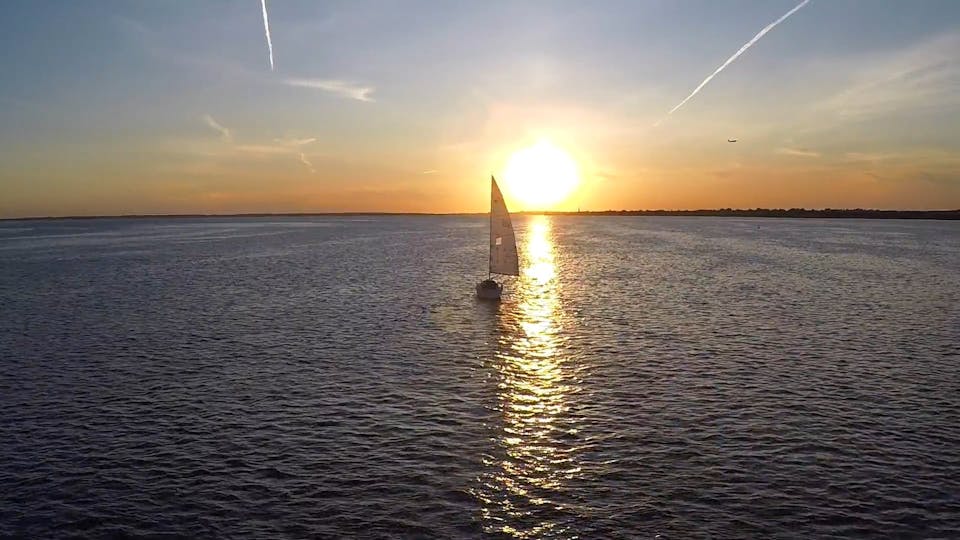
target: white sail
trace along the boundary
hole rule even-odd
[[[491,178],[490,242],[490,250],[489,269],[490,273],[510,275],[519,275],[519,262],[514,232],[510,216],[500,190],[494,178]]]

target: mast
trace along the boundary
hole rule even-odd
[[[491,195],[489,212],[488,213],[489,219],[488,242],[488,280],[492,278],[492,253],[493,247],[490,243],[490,237],[493,231],[493,223],[492,219],[493,209],[493,187],[495,183],[495,179],[493,175],[491,175],[491,184],[490,193]]]

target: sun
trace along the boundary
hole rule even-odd
[[[522,205],[522,210],[543,210],[562,202],[568,198],[579,184],[579,176],[576,162],[568,153],[546,140],[541,140],[532,146],[518,150],[511,155],[504,171],[504,183],[510,196]]]

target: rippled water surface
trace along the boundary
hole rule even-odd
[[[960,223],[919,221],[586,217],[516,217],[523,277],[507,280],[502,304],[478,303],[473,285],[486,276],[486,217],[269,218],[0,222],[0,536],[329,537],[688,538],[960,538]]]

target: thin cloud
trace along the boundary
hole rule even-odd
[[[716,76],[766,34],[774,28],[807,4],[811,0],[804,0],[778,19],[765,27],[720,66],[711,74],[707,77],[685,98],[668,112],[666,117],[656,122],[653,126],[657,126],[685,104],[691,99]]]
[[[853,152],[849,152],[845,154],[845,158],[849,161],[858,162],[873,162],[890,159],[894,157],[894,154],[875,153]]]
[[[302,146],[316,142],[316,138],[311,137],[311,138],[298,139],[294,138],[290,139],[285,139],[275,138],[274,141],[283,145],[297,147]]]
[[[291,149],[281,146],[253,144],[247,144],[245,145],[240,145],[236,146],[236,150],[244,153],[264,155],[274,155],[289,154]]]
[[[435,174],[439,172],[438,170],[430,169],[431,170],[426,170],[422,172],[422,174],[427,175]]]
[[[308,169],[311,173],[316,173],[316,171],[313,164],[308,160],[303,152],[300,152],[299,155],[301,163],[303,163]]]
[[[202,119],[207,126],[219,133],[221,137],[225,140],[232,140],[232,136],[231,131],[227,128],[223,126],[218,122],[209,114],[203,114]]]
[[[243,153],[266,157],[267,156],[296,156],[300,162],[312,173],[316,173],[314,165],[306,156],[302,149],[303,147],[316,141],[316,138],[292,139],[280,139],[278,138],[273,141],[278,144],[259,144],[237,145],[236,150]]]
[[[274,71],[274,59],[273,55],[272,42],[269,25],[268,16],[266,5],[266,0],[261,0],[262,14],[266,40],[268,47],[269,60],[271,71]]]
[[[960,105],[960,94],[956,91],[960,83],[960,57],[956,52],[960,46],[960,32],[953,32],[935,37],[892,54],[888,53],[864,60],[858,59],[860,65],[852,67],[851,85],[817,105],[820,110],[842,120],[860,120],[900,113],[912,113],[954,109]]]
[[[792,148],[785,147],[777,149],[777,153],[779,154],[798,157],[813,158],[818,158],[822,155],[818,152],[812,151],[806,149],[798,148]]]
[[[890,152],[848,152],[843,155],[844,160],[850,163],[867,163],[875,165],[892,166],[907,164],[917,164],[921,163],[928,167],[933,167],[945,171],[951,171],[955,176],[960,177],[960,157],[952,150],[945,148],[906,148],[902,151]]]
[[[341,97],[367,102],[372,102],[375,100],[370,95],[375,91],[375,87],[365,86],[361,86],[351,82],[339,80],[317,79],[289,79],[284,82],[290,86],[310,88],[321,90],[332,93]]]
[[[301,148],[316,142],[317,138],[311,137],[309,138],[303,138],[299,139],[295,138],[285,139],[274,139],[274,141],[290,149],[297,154],[298,154],[300,162],[312,173],[316,173],[316,170],[313,164],[306,156]]]

